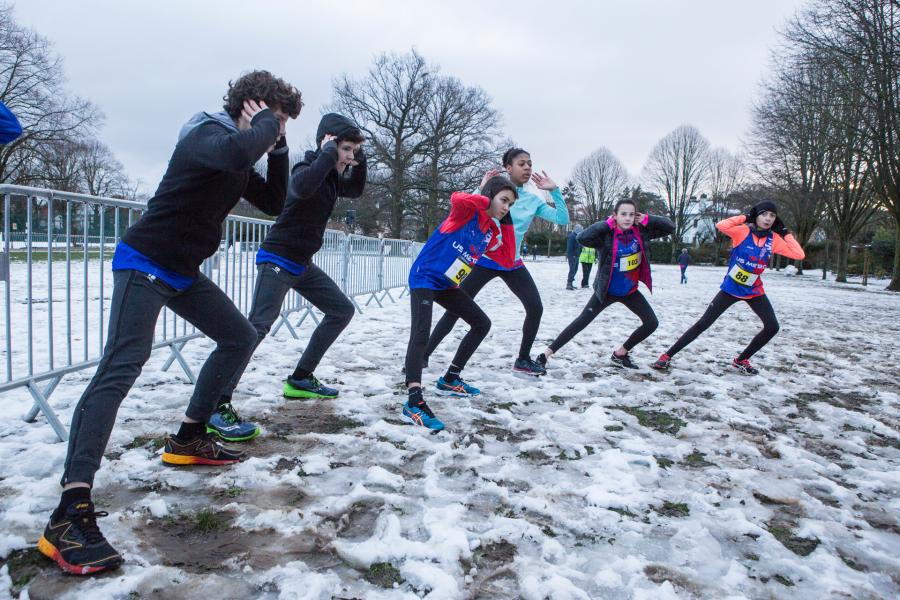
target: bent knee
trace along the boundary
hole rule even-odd
[[[768,333],[771,337],[775,335],[780,331],[780,324],[776,321],[775,323],[766,325],[764,328],[764,332]]]
[[[644,327],[649,331],[647,332],[652,333],[658,329],[659,323],[658,319],[654,316],[644,321]]]
[[[492,324],[490,318],[485,315],[483,315],[476,319],[471,325],[472,330],[485,335],[490,331]]]

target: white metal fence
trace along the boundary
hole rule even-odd
[[[5,354],[6,382],[0,384],[0,393],[26,386],[36,403],[24,418],[29,423],[42,411],[61,440],[67,440],[67,433],[47,401],[65,375],[97,366],[102,356],[112,287],[111,258],[122,233],[147,209],[144,203],[10,185],[0,185],[3,202],[2,252],[0,256],[0,279],[4,283],[5,339],[0,351]],[[312,259],[341,287],[359,311],[373,300],[381,307],[385,297],[395,301],[390,291],[400,289],[399,299],[406,291],[409,268],[423,244],[400,240],[372,238],[327,230],[322,248]],[[245,316],[249,314],[256,281],[255,256],[273,221],[231,216],[225,222],[219,251],[203,263],[201,270],[230,297]],[[153,349],[168,348],[171,353],[162,370],[166,370],[177,360],[192,383],[197,381],[181,351],[187,343],[204,335],[165,307],[157,323]],[[270,335],[275,335],[283,324],[294,338],[298,338],[295,329],[309,316],[318,323],[311,306],[296,291],[285,298],[281,317]]]

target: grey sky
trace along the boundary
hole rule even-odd
[[[100,138],[112,148],[132,176],[142,178],[151,194],[163,174],[180,126],[198,110],[220,110],[227,82],[246,70],[263,67],[300,88],[307,104],[299,118],[288,125],[288,142],[297,150],[314,133],[322,105],[331,100],[331,77],[339,72],[365,76],[374,55],[386,51],[406,52],[413,46],[444,73],[486,89],[504,115],[505,133],[531,152],[536,165],[561,184],[577,161],[599,146],[608,146],[636,176],[654,143],[682,123],[694,124],[714,145],[736,150],[748,123],[748,106],[768,65],[768,51],[776,42],[775,28],[802,3],[798,0],[680,0],[494,2],[416,0],[316,2],[278,0],[249,2],[188,0],[144,2],[93,0],[19,0],[16,4],[17,19],[53,40],[65,60],[70,89],[100,105],[108,117]]]

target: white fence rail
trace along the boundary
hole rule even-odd
[[[5,353],[6,381],[0,384],[0,393],[26,386],[36,403],[24,418],[30,423],[42,411],[61,440],[68,436],[47,400],[65,375],[97,366],[102,356],[112,287],[111,258],[122,233],[147,209],[144,203],[17,186],[0,185],[3,208],[0,272],[4,292],[5,325],[0,352]],[[422,244],[401,240],[371,238],[328,230],[321,250],[313,257],[313,262],[325,271],[362,312],[358,298],[381,305],[385,297],[395,301],[390,291],[400,289],[399,298],[405,293],[409,269]],[[256,279],[255,255],[273,222],[230,215],[225,222],[219,251],[203,263],[201,270],[234,301],[244,315],[249,315]],[[197,381],[181,351],[189,341],[204,335],[165,307],[157,324],[153,349],[168,348],[171,353],[162,370],[166,370],[177,360],[192,383]],[[296,292],[287,295],[273,335],[283,326],[297,339],[296,328],[309,316],[318,323],[311,306]]]

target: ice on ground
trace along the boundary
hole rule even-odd
[[[42,415],[31,425],[20,420],[32,405],[27,390],[5,393],[0,404],[0,597],[27,592],[29,598],[380,598],[622,598],[895,598],[900,594],[900,295],[808,276],[765,273],[765,286],[783,328],[773,342],[752,360],[762,374],[742,377],[729,364],[760,327],[754,314],[741,303],[674,359],[670,372],[653,372],[647,366],[702,314],[725,274],[724,268],[689,267],[689,285],[679,285],[679,268],[654,265],[654,294],[648,296],[661,322],[658,331],[633,351],[638,372],[610,366],[608,356],[638,324],[637,318],[614,305],[551,359],[547,376],[536,380],[511,371],[520,340],[524,309],[499,279],[487,286],[477,299],[494,322],[489,336],[463,374],[484,392],[479,398],[440,398],[432,392],[464,332],[462,325],[437,349],[424,376],[428,403],[449,429],[433,435],[398,418],[405,394],[400,373],[409,333],[409,301],[364,308],[330,351],[316,375],[342,392],[335,401],[294,401],[281,396],[284,377],[292,371],[314,324],[307,318],[296,341],[284,329],[261,344],[233,400],[242,415],[260,424],[262,435],[241,446],[254,458],[230,468],[166,468],[159,459],[160,439],[177,426],[192,389],[176,366],[162,373],[165,352],[153,356],[120,410],[94,494],[103,531],[128,560],[120,572],[86,580],[64,576],[33,549],[56,502],[65,451]],[[578,314],[591,291],[566,291],[563,261],[527,262],[543,296],[544,314],[535,355]],[[92,372],[68,375],[50,398],[65,426]],[[196,340],[182,350],[196,372],[213,346],[209,340]]]

